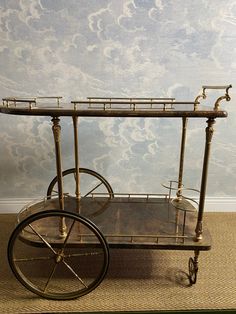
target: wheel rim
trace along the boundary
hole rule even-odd
[[[112,189],[110,185],[106,179],[98,173],[92,170],[85,168],[79,168],[80,179],[80,183],[81,197],[85,197],[90,196],[94,193],[105,194],[111,198],[114,194]],[[64,193],[74,196],[75,194],[75,177],[76,173],[75,168],[67,169],[67,170],[63,171],[62,175],[63,177],[63,181]],[[51,182],[48,188],[47,193],[47,197],[50,198],[54,194],[58,195],[57,184],[57,176]]]
[[[109,259],[108,245],[101,233],[94,224],[82,217],[68,212],[51,210],[33,215],[21,222],[13,232],[8,244],[8,258],[11,269],[18,280],[29,290],[45,298],[63,300],[76,298],[88,293],[97,287],[103,279],[108,269]],[[62,235],[61,224],[66,225],[66,234]]]
[[[80,198],[84,203],[89,202],[89,206],[85,207],[90,209],[83,211],[83,204],[81,207],[82,209],[80,213],[86,217],[91,218],[98,215],[106,209],[110,199],[114,197],[113,191],[110,185],[105,178],[98,173],[92,170],[85,168],[79,168],[80,180]],[[71,196],[75,196],[76,182],[75,176],[76,176],[75,168],[65,170],[62,174],[63,176],[63,186],[64,194]],[[47,197],[49,200],[53,196],[58,195],[57,184],[57,176],[51,182],[48,188],[47,193]]]

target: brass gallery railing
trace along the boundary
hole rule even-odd
[[[202,92],[196,97],[194,101],[176,101],[175,98],[164,97],[158,98],[153,97],[149,98],[143,98],[131,97],[127,98],[123,97],[87,97],[87,100],[75,100],[70,102],[74,105],[74,110],[88,108],[88,109],[109,111],[116,110],[128,110],[137,111],[148,110],[152,111],[159,110],[171,110],[175,107],[181,105],[191,105],[194,111],[198,109],[199,102],[201,98],[204,99],[207,97],[206,90],[214,89],[215,90],[225,90],[225,94],[220,96],[215,102],[214,106],[214,110],[219,110],[220,104],[223,100],[230,101],[229,90],[232,86],[231,85],[221,86],[206,86],[208,85],[202,87]],[[14,106],[27,105],[29,109],[32,109],[40,107],[41,103],[46,101],[48,106],[48,104],[60,108],[61,103],[63,96],[52,96],[44,97],[38,96],[36,97],[9,97],[3,98],[3,106],[9,107]]]

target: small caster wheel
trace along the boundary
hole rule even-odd
[[[194,263],[193,257],[192,259],[190,256],[188,265],[189,269],[189,281],[191,285],[195,284],[197,280],[197,275],[198,269],[196,263],[195,261]]]

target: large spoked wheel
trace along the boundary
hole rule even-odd
[[[90,292],[98,286],[102,281],[107,271],[109,263],[109,252],[107,242],[96,226],[87,219],[76,214],[60,210],[49,210],[29,216],[18,225],[11,235],[8,246],[8,259],[11,269],[18,280],[28,289],[39,296],[50,299],[61,300],[67,300],[76,298],[84,295]]]
[[[105,178],[98,173],[92,170],[85,168],[79,168],[80,180],[80,189],[81,197],[91,196],[92,193],[104,194],[109,198],[113,197],[114,193],[110,185]],[[75,168],[71,168],[66,170],[62,172],[63,180],[64,193],[74,196],[75,195],[76,173]],[[47,196],[49,200],[53,196],[58,194],[57,184],[58,180],[56,176],[51,182],[49,186],[47,192]]]

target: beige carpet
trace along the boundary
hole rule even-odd
[[[0,271],[0,313],[32,313],[65,312],[134,311],[173,310],[206,309],[236,309],[236,213],[206,213],[205,218],[213,239],[213,247],[211,251],[200,253],[198,281],[196,285],[190,287],[187,280],[188,258],[193,255],[191,251],[153,251],[131,250],[112,250],[109,271],[105,279],[99,287],[89,294],[79,299],[71,301],[51,301],[42,299],[31,293],[18,283],[12,274],[7,263],[6,248],[9,235],[14,227],[15,215],[0,215],[0,258],[1,262]]]

